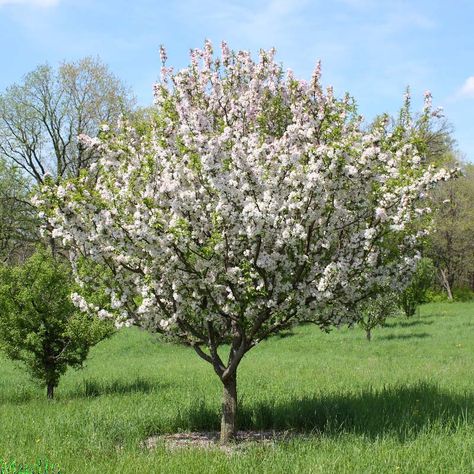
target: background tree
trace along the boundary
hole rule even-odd
[[[450,168],[460,168],[459,179],[450,181],[430,192],[434,212],[433,233],[422,244],[421,251],[432,259],[436,267],[439,284],[446,292],[449,299],[453,299],[453,292],[459,293],[468,287],[474,291],[474,211],[470,203],[474,202],[474,169],[472,165],[464,163],[460,160],[455,141],[452,136],[452,128],[439,109],[413,117],[409,112],[410,96],[407,90],[406,100],[408,106],[404,107],[400,115],[394,122],[393,134],[401,133],[412,124],[414,139],[426,163],[441,165]],[[401,300],[408,314],[414,314],[416,303],[413,299],[415,289],[411,286],[402,296]],[[431,104],[430,92],[425,92],[426,103]],[[416,287],[424,282],[414,281]],[[419,297],[423,300],[424,296],[420,293]]]
[[[401,308],[407,317],[410,317],[415,315],[417,307],[426,302],[428,290],[432,287],[436,271],[431,259],[427,258],[422,258],[418,263],[409,285],[404,290],[399,296],[398,300]]]
[[[39,250],[23,264],[16,266],[1,265],[0,270],[0,347],[10,359],[23,362],[32,376],[46,386],[48,399],[52,399],[61,375],[66,371],[67,367],[80,367],[85,360],[91,347],[111,334],[111,324],[80,312],[71,302],[70,295],[73,289],[72,277],[68,266],[52,258],[51,254],[45,250]]]
[[[358,312],[360,316],[359,325],[365,330],[367,340],[371,342],[372,336],[372,330],[378,326],[383,325],[388,317],[393,317],[400,313],[397,303],[397,298],[395,293],[382,287],[373,295],[362,301],[358,307]]]
[[[108,302],[100,310],[100,315],[151,327],[193,347],[197,354],[211,365],[223,384],[222,443],[234,436],[237,404],[237,369],[244,355],[261,341],[303,320],[311,321],[326,329],[359,320],[352,307],[385,283],[395,288],[402,287],[414,268],[419,231],[418,220],[426,211],[419,199],[428,188],[450,174],[424,167],[409,129],[399,134],[392,133],[385,119],[378,120],[370,132],[364,131],[351,98],[336,99],[331,88],[322,90],[318,66],[310,82],[298,81],[274,61],[273,51],[261,53],[258,63],[246,52],[232,52],[223,44],[221,57],[215,59],[209,42],[204,49],[191,52],[191,66],[175,74],[164,66],[162,82],[154,88],[158,118],[149,133],[139,133],[127,125],[117,133],[103,133],[100,140],[88,141],[99,158],[93,179],[89,173],[56,187],[52,181],[35,202],[48,213],[54,236],[68,245],[76,276],[87,285],[90,276],[81,274],[81,260],[90,259],[109,271],[97,272],[108,287]],[[98,307],[83,293],[74,296],[77,306],[96,315]],[[229,352],[224,359],[219,347],[229,344]]]
[[[0,97],[0,153],[27,173],[38,183],[42,183],[46,172],[58,180],[67,176],[77,176],[80,170],[89,165],[90,156],[87,150],[78,142],[77,137],[84,134],[94,137],[98,134],[101,123],[114,127],[122,114],[129,111],[133,103],[128,90],[106,65],[97,58],[88,57],[75,62],[63,62],[56,71],[48,65],[41,65],[27,75],[21,83],[10,86]]]
[[[129,114],[128,118],[128,122],[138,135],[143,136],[150,136],[153,132],[156,127],[161,121],[159,109],[156,106],[152,105],[145,107],[137,107]]]
[[[13,263],[21,261],[32,252],[35,243],[38,239],[38,219],[36,210],[29,201],[29,187],[28,182],[21,173],[18,168],[10,165],[4,160],[0,158],[0,262],[6,262]]]
[[[449,299],[453,299],[453,291],[456,286],[460,288],[469,286],[474,292],[474,164],[461,164],[461,175],[456,179],[439,186],[433,193],[433,206],[435,210],[434,231],[430,239],[430,249],[429,254],[435,263],[440,284],[447,294]]]
[[[21,83],[10,86],[0,96],[0,154],[9,166],[1,163],[0,174],[3,183],[0,196],[2,200],[1,223],[5,258],[18,259],[22,250],[31,249],[31,240],[39,240],[38,228],[31,224],[41,221],[32,219],[27,202],[28,198],[27,188],[42,184],[46,174],[50,175],[58,182],[65,177],[78,175],[80,171],[90,165],[91,155],[83,144],[78,140],[78,136],[96,137],[102,125],[113,128],[123,114],[130,113],[134,104],[128,90],[99,58],[88,57],[75,62],[63,62],[56,71],[48,65],[41,65],[25,76]],[[54,239],[50,239],[51,248],[56,249]]]
[[[394,117],[386,114],[377,117],[371,126],[376,126],[378,121],[384,120],[389,122],[389,129],[391,134],[399,138],[408,133],[410,134],[410,140],[417,148],[424,163],[433,165],[452,166],[454,162],[450,158],[455,147],[455,141],[452,136],[453,129],[444,116],[441,108],[432,109],[432,97],[430,91],[425,91],[424,95],[425,99],[425,103],[424,110],[420,113],[412,113],[410,88],[407,87],[404,98],[404,105],[400,110],[399,115]]]

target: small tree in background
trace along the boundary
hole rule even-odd
[[[411,317],[415,315],[417,307],[426,301],[427,292],[431,288],[436,272],[433,262],[430,258],[422,258],[418,263],[409,285],[405,289],[399,296],[399,304],[407,317]]]
[[[387,291],[382,289],[374,296],[368,298],[359,305],[358,312],[360,316],[359,325],[365,330],[367,340],[371,342],[372,336],[372,331],[375,327],[383,325],[388,317],[393,317],[400,313],[397,303],[397,298],[394,292]]]
[[[90,258],[107,271],[96,272],[108,288],[108,303],[99,310],[101,315],[150,327],[190,346],[211,366],[223,384],[221,442],[226,442],[234,436],[237,405],[237,370],[244,355],[261,341],[302,321],[310,320],[325,329],[359,320],[352,308],[387,281],[395,288],[403,288],[417,260],[417,243],[423,232],[417,222],[427,212],[420,197],[435,183],[449,177],[449,173],[423,165],[409,120],[392,130],[383,116],[367,132],[350,97],[336,98],[331,88],[322,89],[318,65],[310,82],[298,80],[274,60],[274,51],[262,52],[256,63],[246,51],[231,52],[224,42],[221,57],[214,57],[210,42],[202,50],[191,51],[191,66],[175,74],[163,64],[163,81],[154,88],[157,111],[155,123],[138,131],[127,125],[117,134],[104,131],[98,140],[87,139],[98,159],[93,172],[57,186],[51,181],[35,201],[48,215],[54,236],[68,246],[77,277],[85,284],[73,300],[87,313],[100,313],[84,290],[91,281],[91,274],[81,273],[81,260]],[[223,345],[230,347],[226,358],[219,349]],[[431,114],[428,100],[424,114]]]
[[[52,399],[61,375],[66,371],[67,367],[80,367],[86,358],[91,347],[111,334],[112,324],[92,317],[80,312],[72,303],[70,297],[73,287],[70,268],[52,257],[47,250],[39,250],[20,266],[0,266],[0,347],[10,359],[23,362],[32,376],[46,386],[48,399]]]

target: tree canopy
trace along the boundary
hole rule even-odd
[[[219,58],[215,56],[209,41],[202,50],[192,50],[190,66],[176,73],[165,65],[166,53],[162,49],[163,79],[155,88],[156,119],[150,129],[137,131],[126,125],[117,132],[105,131],[96,140],[88,139],[89,150],[98,158],[91,172],[57,186],[51,180],[35,201],[47,214],[54,236],[68,246],[77,277],[89,283],[80,270],[83,258],[92,259],[104,270],[96,273],[108,285],[108,302],[100,309],[79,291],[74,300],[82,310],[127,323],[145,325],[192,346],[199,356],[211,364],[225,387],[221,439],[226,442],[235,432],[236,384],[237,367],[247,351],[266,338],[301,321],[312,321],[324,329],[358,321],[352,306],[385,286],[396,290],[406,285],[418,258],[418,241],[425,233],[421,220],[429,210],[424,202],[427,189],[450,175],[425,163],[418,147],[417,133],[406,120],[394,130],[383,116],[367,131],[351,97],[337,98],[332,89],[321,87],[319,64],[309,82],[297,79],[274,60],[274,51],[262,52],[256,62],[247,51],[232,52],[224,42]],[[229,353],[224,359],[218,347],[230,343]],[[428,96],[424,114],[431,114]]]

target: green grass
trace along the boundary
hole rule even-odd
[[[245,357],[239,372],[240,427],[247,429],[291,430],[302,435],[267,447],[256,445],[229,455],[218,450],[183,449],[171,452],[160,446],[149,452],[140,443],[148,436],[161,433],[218,428],[221,387],[210,366],[199,359],[191,349],[159,343],[146,333],[135,329],[122,331],[93,350],[84,370],[68,372],[62,379],[54,402],[48,402],[43,392],[15,365],[5,359],[0,360],[0,473],[15,472],[2,469],[1,462],[33,465],[42,459],[60,467],[62,473],[274,473],[359,473],[474,473],[474,303],[440,304],[423,306],[420,317],[409,319],[391,319],[386,327],[375,330],[373,341],[368,343],[361,329],[344,329],[325,334],[310,325],[296,329],[293,335],[264,342]]]

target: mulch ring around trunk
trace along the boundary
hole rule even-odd
[[[226,445],[221,445],[219,439],[220,433],[217,431],[209,432],[187,432],[149,437],[144,442],[144,446],[149,449],[153,449],[160,445],[164,445],[166,449],[171,450],[186,448],[215,449],[220,449],[227,452],[232,452],[256,445],[272,446],[275,442],[287,441],[297,435],[293,432],[285,431],[238,431],[235,438]]]

